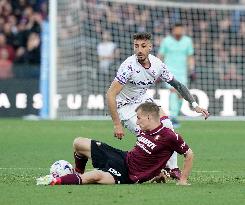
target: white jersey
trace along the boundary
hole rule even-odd
[[[166,65],[158,58],[150,54],[149,55],[149,60],[151,65],[149,69],[144,68],[138,61],[136,54],[129,57],[123,62],[119,68],[115,79],[124,86],[120,93],[117,95],[116,99],[117,103],[117,107],[119,108],[125,105],[131,104],[140,103],[146,98],[146,92],[149,87],[154,84],[157,79],[161,79],[165,82],[169,82],[173,79],[173,75],[169,72]]]

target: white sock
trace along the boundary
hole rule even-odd
[[[162,123],[163,127],[170,128],[168,129],[174,130],[173,125],[170,119],[166,116],[160,118],[160,122]]]
[[[166,167],[170,168],[171,169],[178,168],[177,161],[177,152],[174,152],[168,161],[166,165]],[[161,116],[160,120],[163,126],[164,127],[168,128],[174,131],[173,125],[170,119],[166,116],[162,117]]]
[[[168,161],[166,165],[166,167],[170,168],[171,169],[178,168],[177,161],[177,152],[174,152]]]

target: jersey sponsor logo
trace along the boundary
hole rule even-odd
[[[114,175],[115,175],[119,177],[121,176],[121,173],[112,168],[111,169],[110,167],[108,171]]]
[[[136,144],[138,146],[147,153],[150,154],[152,153],[150,151],[146,149],[145,145],[140,143],[140,142],[137,141]]]
[[[144,137],[141,136],[137,138],[138,141],[144,144],[148,147],[152,149],[153,150],[156,146],[156,144],[155,144],[148,139]]]
[[[152,81],[148,79],[149,80],[144,81],[140,81],[136,82],[132,80],[128,81],[131,83],[135,85],[143,86],[141,85],[146,86],[148,86],[154,84],[154,81]]]
[[[152,142],[148,139],[142,136],[139,136],[137,139],[136,145],[138,146],[144,151],[149,154],[153,153],[149,150],[149,147],[152,151],[157,145]]]

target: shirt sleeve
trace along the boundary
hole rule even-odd
[[[186,154],[186,153],[189,149],[189,147],[180,135],[174,132],[172,132],[172,137],[171,135],[172,143],[171,142],[173,150],[182,155],[185,154]]]
[[[172,80],[173,78],[173,74],[168,70],[167,66],[163,63],[161,65],[161,70],[160,79],[165,82],[168,82]]]
[[[125,85],[127,82],[131,77],[133,73],[133,70],[132,65],[128,64],[125,62],[123,62],[119,68],[115,78],[115,80],[117,80],[120,84]]]
[[[189,56],[194,55],[194,50],[193,43],[191,39],[190,37],[189,42],[187,50],[187,55]]]

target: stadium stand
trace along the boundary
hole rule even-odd
[[[40,71],[40,48],[41,40],[40,42],[41,25],[43,20],[47,18],[47,0],[0,0],[0,79],[6,79],[15,77],[18,78],[34,78],[38,79]]]

